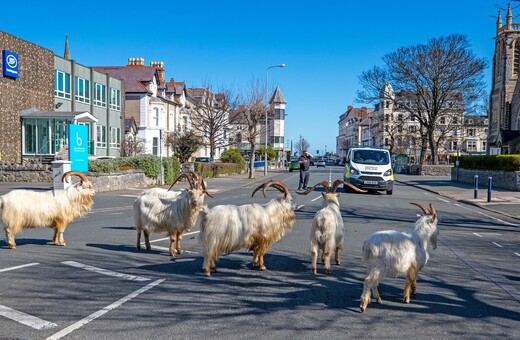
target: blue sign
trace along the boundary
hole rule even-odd
[[[7,50],[3,50],[2,53],[2,66],[3,74],[5,77],[18,78],[18,54],[11,52]]]
[[[68,135],[69,143],[69,159],[72,163],[71,166],[71,170],[76,171],[84,172],[88,171],[88,126],[82,125],[69,124],[69,137]]]

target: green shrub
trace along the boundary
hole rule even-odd
[[[155,179],[159,178],[160,168],[160,157],[153,155],[140,155],[132,157],[122,157],[113,159],[99,160],[95,160],[89,161],[89,171],[107,173],[112,173],[127,169],[138,169],[143,171],[147,177]],[[163,157],[164,179],[165,183],[172,183],[174,180],[180,172],[180,162],[174,157]]]
[[[241,169],[245,169],[247,163],[246,162],[238,149],[234,148],[230,148],[222,153],[221,157],[221,161],[224,163],[234,163],[238,165]]]
[[[520,155],[516,154],[512,154],[508,155],[490,155],[468,156],[459,156],[459,167],[469,169],[493,170],[502,171],[520,171]]]

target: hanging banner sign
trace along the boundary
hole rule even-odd
[[[72,161],[71,170],[75,171],[86,172],[88,171],[88,127],[85,125],[81,125],[69,124],[69,160]]]

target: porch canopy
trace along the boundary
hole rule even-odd
[[[86,123],[90,123],[92,122],[97,123],[99,120],[87,111],[80,112],[70,111],[52,111],[48,112],[31,109],[20,112],[20,116],[23,118],[39,118],[43,119],[48,118],[59,118],[71,120],[75,125],[79,122]]]

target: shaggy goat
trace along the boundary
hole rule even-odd
[[[192,174],[182,173],[176,180],[170,188],[181,178],[187,178],[190,184],[191,189],[186,189],[175,195],[157,194],[157,192],[152,194],[143,194],[137,198],[133,205],[134,209],[134,218],[137,235],[136,247],[139,252],[141,248],[140,242],[141,238],[141,233],[143,233],[145,238],[145,245],[147,250],[151,249],[149,238],[150,232],[166,232],[170,239],[169,254],[175,257],[175,249],[179,255],[182,253],[181,244],[182,234],[191,228],[196,221],[201,207],[204,201],[205,194],[212,197],[207,191],[204,184],[195,185]]]
[[[408,304],[410,300],[410,287],[413,295],[417,293],[417,279],[418,273],[428,261],[429,256],[427,250],[427,246],[430,241],[434,250],[437,246],[437,239],[439,232],[437,226],[438,219],[435,209],[430,202],[430,209],[416,203],[410,203],[419,207],[425,215],[423,216],[418,215],[418,218],[413,229],[404,232],[392,231],[381,231],[373,234],[363,243],[363,261],[366,265],[368,274],[364,281],[364,288],[361,297],[360,309],[363,313],[371,299],[370,294],[371,289],[378,303],[382,303],[378,288],[379,282],[386,276],[396,276],[406,274],[406,283],[403,295],[403,301]]]
[[[322,209],[317,212],[314,217],[310,237],[310,250],[312,257],[311,271],[317,275],[317,263],[318,251],[321,250],[321,260],[325,267],[326,273],[331,274],[331,263],[330,258],[333,252],[336,265],[340,265],[339,251],[343,249],[344,235],[344,223],[341,215],[339,199],[340,194],[335,192],[341,183],[349,186],[356,191],[361,192],[366,192],[347,182],[340,180],[336,180],[333,184],[332,188],[329,192],[329,183],[325,181],[318,183],[306,191],[297,193],[305,196],[319,186],[323,186],[325,191],[322,193],[323,203]]]
[[[177,178],[168,189],[160,188],[157,187],[146,189],[140,195],[153,195],[158,197],[165,198],[173,199],[182,193],[183,190],[174,190],[176,191],[171,190],[176,183],[178,181],[182,178],[187,177],[191,190],[198,186],[206,190],[206,184],[203,180],[200,174],[190,171],[188,172],[184,173]],[[208,196],[212,197],[207,191],[205,192]],[[196,182],[193,181],[196,180]]]
[[[253,252],[253,265],[265,271],[264,255],[273,243],[281,239],[287,231],[291,229],[295,220],[295,205],[286,185],[280,182],[271,180],[259,186],[253,191],[252,196],[259,190],[263,189],[264,198],[266,189],[271,186],[282,192],[283,196],[276,197],[264,205],[257,204],[231,205],[217,205],[209,210],[206,206],[202,213],[200,240],[203,242],[204,254],[203,272],[210,277],[212,272],[216,272],[215,264],[221,253],[230,253],[243,248]]]
[[[24,229],[43,227],[48,226],[54,230],[53,243],[57,245],[65,246],[63,234],[69,223],[84,216],[91,208],[94,202],[92,198],[95,192],[92,184],[83,173],[73,171],[69,171],[62,176],[62,181],[68,181],[70,176],[77,176],[81,179],[79,185],[74,185],[62,190],[41,191],[23,190],[14,190],[0,197],[0,213],[1,219],[5,227],[6,240],[10,249],[16,249],[15,236]]]

